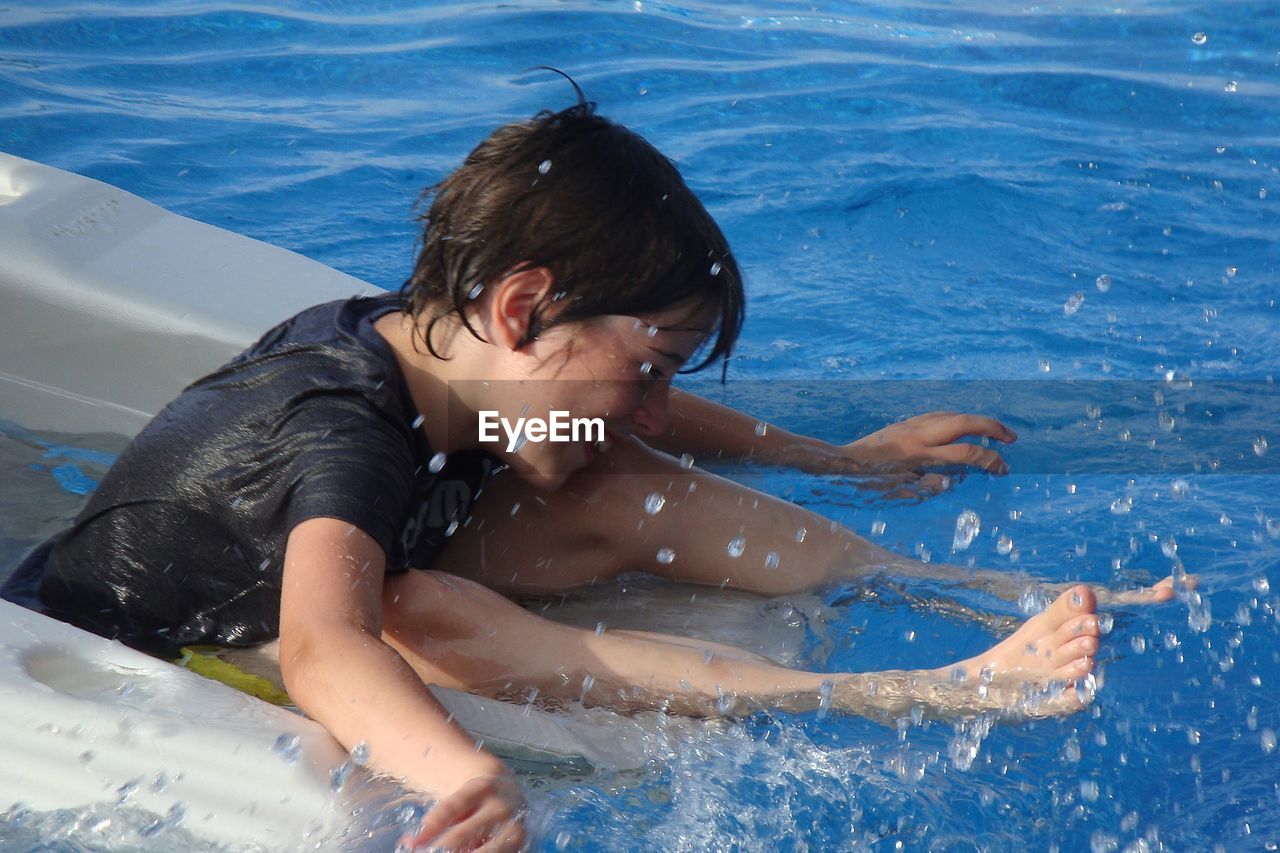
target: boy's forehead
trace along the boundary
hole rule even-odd
[[[647,328],[655,328],[660,331],[694,333],[702,335],[709,334],[719,317],[718,307],[709,300],[693,301],[654,313],[642,315],[637,318]]]

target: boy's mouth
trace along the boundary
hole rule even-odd
[[[621,440],[621,436],[605,427],[604,432],[604,438],[592,443],[596,450],[603,453],[608,451]]]

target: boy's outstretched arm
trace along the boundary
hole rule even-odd
[[[361,742],[368,747],[370,766],[404,779],[412,787],[439,798],[413,843],[432,843],[444,849],[466,849],[487,842],[496,850],[516,850],[526,841],[520,814],[524,805],[519,789],[503,763],[478,748],[471,736],[451,721],[410,666],[381,637],[385,556],[374,539],[346,522],[326,517],[303,521],[290,532],[286,548],[280,620],[280,670],[290,697],[349,750]]]
[[[959,440],[968,437],[990,438],[1007,444],[1017,440],[1016,434],[997,420],[979,415],[933,412],[912,417],[845,445],[835,445],[814,438],[799,436],[770,424],[761,435],[756,418],[688,392],[672,389],[669,404],[669,428],[665,435],[649,443],[674,455],[688,453],[699,459],[747,458],[768,464],[791,466],[814,473],[838,473],[868,476],[902,474],[934,466],[967,465],[998,474],[1007,473],[1008,466],[996,451]]]

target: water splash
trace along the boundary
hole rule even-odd
[[[952,545],[953,552],[960,552],[968,549],[981,530],[981,523],[978,514],[970,509],[963,509],[956,519]]]

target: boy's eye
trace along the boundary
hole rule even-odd
[[[646,361],[642,363],[639,369],[641,376],[647,379],[656,379],[660,380],[665,378],[665,374],[651,362]]]

